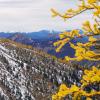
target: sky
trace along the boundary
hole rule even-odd
[[[69,8],[76,8],[79,2],[77,1],[79,0],[0,0],[0,32],[30,32],[42,30],[54,30],[61,31],[71,29],[79,29],[81,28],[81,24],[87,19],[91,21],[92,20],[91,13],[87,12],[86,12],[81,15],[75,17],[65,22],[60,18],[59,17],[55,18],[52,18],[51,15],[50,9],[53,8],[57,9],[59,12],[63,13]]]

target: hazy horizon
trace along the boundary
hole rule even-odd
[[[69,0],[71,1],[63,0],[40,0],[42,1],[38,0],[0,0],[0,32],[32,32],[42,30],[52,30],[61,31],[75,29],[81,29],[81,25],[84,20],[86,19],[91,21],[92,19],[91,14],[88,12],[83,13],[82,15],[76,16],[76,17],[66,21],[65,23],[61,18],[52,18],[51,15],[50,9],[53,8],[57,9],[58,11],[62,13],[65,12],[66,9],[71,8],[76,8],[78,3],[78,0]]]

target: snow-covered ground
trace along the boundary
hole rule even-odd
[[[39,51],[35,49],[29,49],[21,47],[19,47],[15,44],[7,43],[8,44],[2,43],[0,43],[0,100],[51,100],[51,94],[55,92],[55,91],[61,83],[65,82],[69,84],[69,86],[73,83],[79,84],[78,82],[80,78],[81,80],[82,71],[80,70],[75,71],[75,69],[63,63],[61,63],[56,60],[52,59],[52,57],[44,57],[42,52],[42,56]],[[76,76],[77,80],[75,78]]]
[[[23,73],[22,66],[19,65],[19,64],[21,61],[15,58],[14,58],[16,54],[12,51],[3,46],[5,44],[1,45],[3,44],[0,44],[0,57],[3,57],[2,61],[4,58],[4,62],[1,62],[0,60],[0,90],[1,98],[3,95],[5,100],[10,100],[10,97],[9,99],[8,94],[6,90],[8,88],[10,88],[9,91],[10,89],[9,94],[10,94],[17,98],[18,100],[20,97],[20,100],[27,100],[25,99],[27,95],[25,95],[28,91],[28,95],[32,97],[30,98],[33,100],[35,100],[31,93],[29,92],[24,84],[26,79]],[[24,62],[23,67],[26,71],[26,65]],[[8,87],[4,89],[5,86],[6,86]],[[7,63],[8,65],[5,64]],[[15,78],[16,77],[18,78]]]

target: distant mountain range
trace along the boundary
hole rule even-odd
[[[50,39],[54,37],[54,38],[57,37],[59,36],[57,35],[61,32],[57,31],[52,31],[44,30],[40,30],[42,31],[34,32],[0,32],[0,37],[3,38],[7,38],[15,34],[22,34],[27,37],[29,38],[36,39]]]
[[[0,32],[0,38],[6,38],[10,37],[13,33],[12,34],[10,33]]]
[[[65,55],[73,57],[74,53],[74,50],[68,45],[70,44],[65,45],[64,48],[63,47],[60,53],[56,53],[55,50],[55,46],[54,48],[53,43],[59,39],[59,33],[62,33],[60,32],[54,31],[42,30],[38,32],[33,32],[27,33],[23,32],[23,33],[18,32],[12,33],[7,33],[1,32],[0,34],[0,38],[7,38],[11,40],[25,44],[30,45],[39,49],[41,49],[50,54],[55,56],[59,58],[63,58]],[[83,42],[87,40],[86,38],[81,38],[83,39],[79,39],[71,42],[76,43],[77,41],[81,41]],[[82,34],[82,32],[80,29],[80,34]],[[69,29],[68,31],[70,31]]]

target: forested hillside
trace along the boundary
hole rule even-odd
[[[62,82],[68,83],[69,85],[69,86],[74,83],[76,83],[79,85],[80,85],[79,81],[83,72],[83,70],[81,67],[77,66],[73,67],[60,61],[60,62],[53,57],[43,52],[29,46],[24,45],[11,41],[12,40],[1,39],[0,42],[0,100],[51,100],[51,94],[55,92],[55,91]]]

